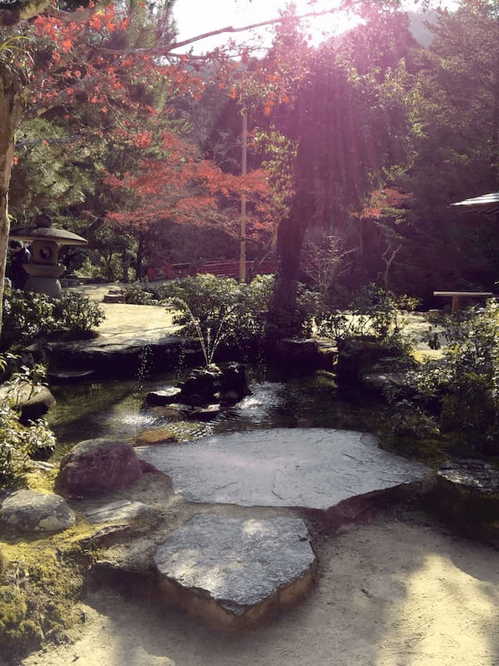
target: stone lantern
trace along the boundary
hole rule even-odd
[[[17,240],[31,243],[31,262],[22,265],[29,277],[24,286],[25,291],[43,293],[55,298],[60,297],[62,292],[61,285],[58,278],[64,273],[65,267],[58,263],[60,248],[65,245],[74,246],[82,246],[88,244],[85,239],[74,233],[53,227],[47,224],[34,227],[14,229],[10,235],[10,240]]]

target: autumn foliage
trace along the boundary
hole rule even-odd
[[[82,143],[99,142],[128,153],[129,158],[100,171],[103,183],[119,193],[118,203],[106,211],[108,221],[132,231],[144,232],[153,224],[162,220],[199,225],[210,224],[219,226],[231,234],[238,234],[237,201],[245,194],[249,203],[248,235],[257,237],[269,223],[269,188],[264,170],[255,170],[243,177],[225,172],[212,161],[205,159],[178,119],[177,100],[188,99],[199,100],[205,85],[193,67],[187,66],[183,58],[159,57],[142,53],[134,42],[133,19],[115,3],[104,7],[90,6],[72,13],[69,21],[64,14],[56,16],[39,16],[34,23],[37,43],[30,109],[38,115],[63,116],[67,127],[74,129],[69,147],[76,151]],[[217,78],[219,88],[232,95],[242,81],[228,59],[218,54]],[[265,97],[263,104],[267,109],[277,97],[277,76],[266,72],[252,89],[254,100],[258,92]]]

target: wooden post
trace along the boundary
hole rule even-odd
[[[454,313],[460,310],[461,305],[461,301],[460,297],[456,295],[452,297],[451,306],[451,311]]]
[[[246,282],[247,277],[246,252],[246,231],[247,201],[246,194],[241,194],[241,209],[240,232],[240,254],[239,277],[241,283]],[[242,148],[241,171],[242,176],[247,176],[247,149],[248,125],[247,110],[243,109],[241,113],[242,117]]]

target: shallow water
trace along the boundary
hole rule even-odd
[[[368,431],[374,431],[379,415],[379,409],[362,400],[347,400],[338,396],[334,383],[330,378],[319,373],[306,377],[286,378],[277,376],[262,368],[250,368],[249,373],[251,394],[235,405],[226,409],[215,419],[207,423],[193,422],[189,430],[189,438],[198,438],[208,434],[277,427],[329,427]],[[166,425],[174,429],[182,427],[149,409],[142,408],[147,391],[166,388],[175,384],[178,379],[173,375],[165,375],[140,382],[129,380],[90,381],[75,385],[52,387],[57,403],[50,416],[50,421],[56,435],[61,452],[78,441],[98,437],[130,439],[145,430]]]

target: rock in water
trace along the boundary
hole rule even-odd
[[[165,389],[153,391],[149,392],[146,396],[145,401],[146,405],[161,406],[169,405],[176,402],[179,397],[181,393],[181,389],[177,387],[172,386]]]
[[[232,504],[243,506],[296,507],[327,511],[339,505],[344,509],[359,498],[376,492],[387,491],[402,485],[422,481],[430,471],[422,464],[402,458],[379,448],[377,438],[372,435],[351,431],[315,428],[305,429],[286,429],[282,428],[206,437],[190,444],[135,448],[138,456],[171,477],[175,492],[182,494],[188,502]]]
[[[307,527],[301,519],[284,517],[266,519],[244,518],[229,518],[219,515],[203,514],[197,515],[172,533],[156,552],[154,561],[161,578],[161,590],[166,599],[179,605],[188,612],[202,617],[212,624],[226,628],[241,628],[256,623],[274,609],[289,605],[303,596],[313,583],[315,556],[310,544]]]
[[[64,499],[56,494],[46,494],[31,490],[20,490],[11,494],[3,501],[0,511],[0,520],[11,527],[24,532],[54,532],[61,531],[70,527],[75,524],[75,515]]]
[[[141,463],[131,445],[119,441],[104,439],[82,441],[77,445],[62,459],[59,473],[56,482],[56,486],[62,494],[71,497],[85,497],[110,493],[117,489],[127,487],[136,481],[142,476],[143,470]]]

